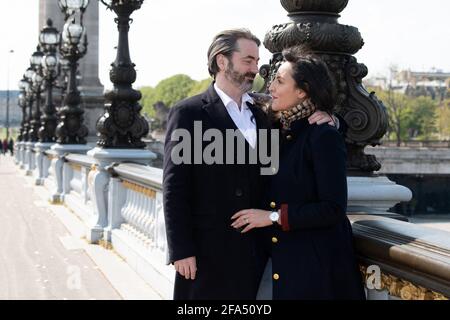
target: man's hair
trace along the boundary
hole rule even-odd
[[[257,44],[258,48],[261,44],[261,41],[247,29],[229,29],[221,32],[215,36],[208,50],[208,70],[210,75],[214,78],[220,70],[217,64],[216,58],[220,53],[230,59],[234,51],[235,52],[238,51],[237,41],[240,39],[245,39],[253,41]]]

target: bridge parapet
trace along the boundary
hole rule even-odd
[[[450,296],[450,233],[405,222],[377,216],[369,215],[362,213],[353,213],[348,216],[352,223],[355,245],[367,291],[368,300],[390,300],[394,299],[411,300],[447,300]]]
[[[450,149],[444,148],[405,147],[366,147],[366,153],[375,155],[382,165],[382,167],[379,173],[382,174],[418,174],[441,175],[450,175]]]
[[[124,164],[112,165],[108,171],[112,175],[108,200],[108,218],[109,222],[105,238],[109,238],[112,247],[133,266],[136,272],[155,287],[164,299],[171,299],[173,295],[173,281],[175,276],[173,268],[167,265],[168,253],[163,207],[162,184],[163,170],[148,166],[128,163]]]

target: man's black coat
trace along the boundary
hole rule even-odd
[[[226,142],[225,129],[238,129],[212,85],[203,94],[181,101],[170,110],[165,146],[163,189],[164,199],[164,208],[170,263],[195,255],[198,269],[195,280],[187,280],[178,274],[175,280],[174,299],[255,299],[265,261],[260,256],[257,244],[257,237],[260,230],[255,230],[243,235],[231,227],[231,216],[242,209],[263,207],[261,201],[266,183],[265,177],[260,174],[260,164],[205,164],[175,164],[172,158],[172,152],[179,142],[170,139],[176,129],[185,129],[191,136],[191,148],[194,143],[194,128],[194,121],[201,121],[202,133],[209,129],[220,129]],[[269,125],[266,115],[259,107],[249,105],[254,117],[258,129],[267,129]],[[236,153],[228,151],[228,155],[236,160]],[[211,142],[203,142],[202,149],[206,146]],[[190,156],[194,159],[194,147]],[[226,150],[224,150],[224,163],[226,159]],[[245,142],[247,150],[251,147]]]

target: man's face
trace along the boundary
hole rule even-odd
[[[225,78],[234,86],[240,89],[243,93],[251,90],[252,88],[254,79],[258,73],[259,49],[257,45],[254,41],[246,39],[239,39],[237,42],[238,50],[232,54],[231,59],[226,59],[226,64],[224,72],[225,74]]]

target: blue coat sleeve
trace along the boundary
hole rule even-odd
[[[325,127],[312,133],[309,141],[310,143],[309,148],[305,151],[310,153],[310,158],[313,164],[314,176],[317,193],[317,201],[301,205],[288,205],[288,221],[290,230],[322,228],[330,227],[340,222],[346,217],[347,201],[346,157],[346,148],[342,137],[337,130],[333,128]]]

